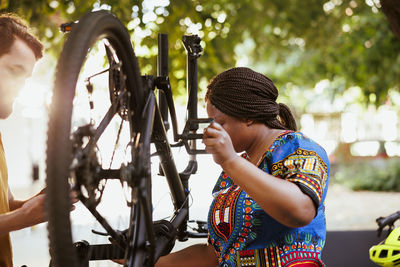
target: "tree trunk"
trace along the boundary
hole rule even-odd
[[[398,0],[381,0],[381,4],[383,13],[385,14],[388,20],[392,31],[399,40],[400,40],[400,1]]]

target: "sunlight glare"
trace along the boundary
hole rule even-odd
[[[380,145],[378,141],[364,141],[360,142],[357,142],[351,145],[351,154],[355,156],[376,156],[379,150],[379,147]]]
[[[347,143],[349,143],[353,142],[357,140],[357,119],[355,114],[347,112],[342,114],[342,118],[341,123],[342,123],[341,132],[342,140]]]
[[[34,80],[33,78],[29,78],[26,82],[24,87],[23,87],[16,100],[16,102],[24,108],[22,112],[24,117],[31,118],[41,118],[45,116],[43,107],[45,106],[46,100],[47,95],[50,90],[48,87],[39,82]]]

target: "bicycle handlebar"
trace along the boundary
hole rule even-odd
[[[389,232],[393,229],[395,221],[398,221],[396,220],[400,219],[400,211],[398,211],[386,217],[380,217],[376,219],[376,221],[378,225],[378,229],[377,231],[379,237],[381,234],[383,229],[387,226],[389,227]]]

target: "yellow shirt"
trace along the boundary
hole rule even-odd
[[[1,139],[1,133],[0,136],[0,215],[9,212],[8,193],[8,172],[6,162],[3,145]],[[12,252],[10,238],[9,234],[0,235],[0,267],[13,267],[12,260]]]

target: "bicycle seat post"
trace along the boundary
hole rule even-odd
[[[166,34],[158,34],[158,46],[157,69],[157,76],[160,77],[168,77],[168,35]],[[164,126],[166,131],[168,131],[169,127],[168,116],[168,106],[165,94],[166,93],[162,90],[158,90],[159,102],[160,113],[161,113]]]
[[[198,119],[198,105],[197,107],[198,99],[198,77],[197,58],[201,56],[202,48],[200,44],[201,40],[199,36],[195,35],[183,35],[183,41],[185,48],[187,52],[187,90],[188,98],[187,109],[188,121],[192,121]],[[189,129],[191,133],[195,133],[198,129],[198,123],[189,123]],[[191,140],[190,147],[193,151],[196,150],[196,140]],[[190,160],[192,161],[196,161],[196,154],[192,154]]]

